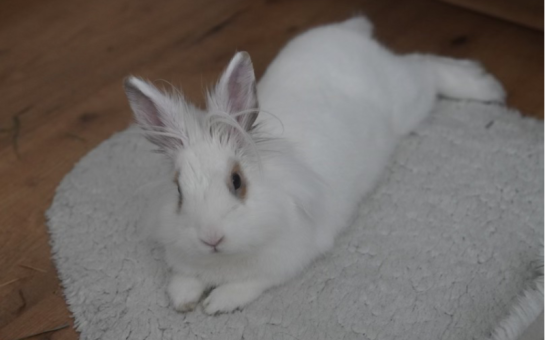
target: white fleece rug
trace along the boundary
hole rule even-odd
[[[113,136],[83,158],[60,184],[52,206],[47,213],[55,261],[64,286],[66,297],[82,339],[199,339],[238,340],[242,339],[307,340],[332,339],[397,339],[412,340],[487,339],[535,275],[534,266],[542,248],[543,230],[543,124],[496,106],[442,100],[434,113],[415,133],[403,140],[376,190],[363,202],[359,218],[337,241],[334,250],[316,262],[302,274],[283,286],[270,290],[242,311],[211,317],[198,310],[187,314],[177,314],[169,304],[165,289],[167,270],[162,262],[162,250],[138,232],[138,217],[152,189],[165,188],[156,181],[169,172],[161,155],[151,153],[152,146],[135,132],[134,127]]]

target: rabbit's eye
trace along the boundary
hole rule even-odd
[[[179,174],[180,173],[176,172],[174,178],[174,182],[177,187],[178,195],[178,211],[181,209],[183,198],[182,192],[180,184],[178,180]]]
[[[180,199],[182,197],[182,193],[180,184],[179,183],[175,183],[177,184],[177,188]]]
[[[235,191],[240,189],[241,185],[241,179],[239,174],[237,173],[233,173],[231,177],[233,188]]]
[[[179,214],[181,211],[182,206],[183,202],[183,197],[181,187],[177,180],[176,182],[178,193],[178,201],[177,210]]]
[[[246,187],[247,185],[241,171],[239,163],[235,163],[231,172],[228,185],[232,193],[238,198],[242,200],[245,198],[247,189]]]

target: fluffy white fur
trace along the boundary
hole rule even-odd
[[[208,100],[208,111],[201,111],[179,98],[162,94],[150,84],[135,78],[127,79],[126,90],[137,120],[148,133],[148,138],[171,157],[182,193],[183,204],[178,208],[178,197],[168,194],[160,201],[158,212],[151,214],[149,224],[166,249],[166,259],[173,272],[168,290],[174,307],[181,311],[193,310],[206,288],[215,287],[203,303],[204,311],[210,314],[232,311],[249,303],[270,287],[281,284],[298,273],[314,259],[332,247],[336,235],[348,225],[361,199],[375,184],[400,138],[415,128],[430,111],[438,96],[486,101],[503,101],[504,93],[500,84],[476,63],[416,54],[400,56],[392,53],[371,37],[372,26],[364,17],[356,17],[341,23],[315,28],[295,38],[280,53],[270,66],[255,90],[255,79],[249,56],[244,53],[236,54]],[[231,193],[228,184],[233,165],[238,162],[248,184],[247,196],[241,199]],[[214,242],[223,239],[214,249],[202,242]],[[251,124],[257,111],[257,102],[261,111],[255,124]]]
[[[530,286],[518,297],[508,316],[502,320],[493,332],[492,340],[515,340],[519,338],[537,318],[544,311],[544,296],[543,291],[544,287],[543,272],[543,252],[537,264],[536,272],[537,276]]]

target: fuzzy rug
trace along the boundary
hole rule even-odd
[[[334,339],[376,339],[433,340],[488,339],[502,320],[508,316],[519,295],[535,278],[536,261],[542,249],[543,229],[543,123],[521,117],[516,113],[497,106],[441,100],[432,115],[418,130],[402,141],[376,190],[363,201],[358,220],[339,237],[333,250],[287,284],[269,291],[241,311],[212,317],[197,311],[180,315],[170,306],[165,290],[168,271],[163,262],[161,249],[138,232],[139,215],[152,192],[165,187],[159,179],[171,177],[162,156],[148,151],[153,148],[133,127],[110,138],[82,159],[60,184],[53,203],[47,214],[55,261],[65,289],[65,295],[83,339],[216,339],[220,340],[241,339],[307,340]]]

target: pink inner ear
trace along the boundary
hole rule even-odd
[[[145,115],[144,119],[145,118],[150,125],[152,125],[160,127],[165,127],[165,126],[164,122],[160,119],[159,112],[157,108],[153,102],[148,98],[144,96],[139,104],[141,106],[141,110]]]
[[[239,52],[233,59],[234,66],[227,78],[226,89],[228,95],[229,105],[228,111],[235,116],[235,118],[242,128],[248,131],[252,128],[258,114],[257,110],[258,106],[256,86],[254,71],[250,56],[245,52]],[[248,112],[238,115],[238,113],[255,109],[255,112]]]
[[[133,110],[136,121],[146,132],[147,139],[158,146],[162,152],[178,149],[184,145],[181,138],[176,137],[176,128],[170,116],[166,113],[160,111],[159,107],[153,99],[142,91],[131,79],[125,80],[125,90],[131,106]],[[161,97],[160,92],[154,93],[153,89],[149,91],[157,97]],[[147,86],[152,87],[152,85],[142,82],[141,86]],[[160,98],[155,99],[160,101]]]
[[[125,90],[130,103],[134,106],[135,117],[139,124],[144,125],[149,125],[159,127],[165,127],[164,122],[160,118],[158,109],[151,99],[142,92],[132,84],[130,82],[126,82],[125,86]]]
[[[257,103],[255,87],[255,79],[254,72],[250,57],[246,54],[241,56],[239,61],[230,74],[227,84],[227,91],[228,91],[231,113],[236,113],[245,110],[257,108]]]
[[[244,82],[244,74],[243,65],[238,65],[233,72],[228,83],[228,90],[231,109],[233,110],[233,113],[240,111],[244,109],[246,105],[248,92],[245,88],[247,86]]]

